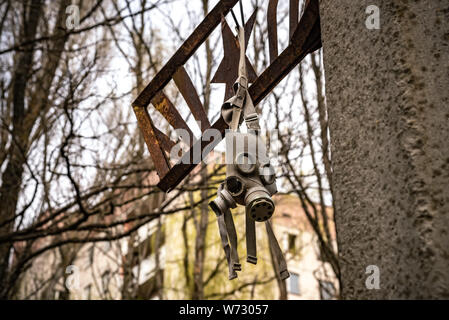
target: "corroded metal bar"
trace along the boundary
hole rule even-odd
[[[277,12],[278,0],[270,0],[268,5],[267,18],[268,38],[269,44],[270,64],[274,61],[278,55],[278,47],[277,24]]]
[[[182,67],[198,48],[207,38],[220,22],[221,16],[226,15],[238,0],[221,0],[211,11],[186,40],[167,63],[139,95],[132,105],[141,130],[158,174],[160,178],[164,177],[169,170],[170,164],[163,151],[173,148],[173,143],[154,126],[146,108],[155,97],[169,82],[178,68]]]
[[[182,65],[173,76],[173,79],[181,94],[186,102],[194,117],[200,124],[201,130],[203,132],[211,126],[209,120],[205,111],[203,105],[200,100],[195,88],[191,80],[184,67]]]
[[[291,38],[298,24],[299,18],[299,0],[290,0],[289,13],[289,37]]]
[[[290,41],[289,45],[258,78],[248,89],[255,106],[308,54],[321,47],[320,27],[318,1],[316,0],[307,1],[303,15]],[[174,188],[178,184],[196,167],[197,163],[192,163],[191,158],[194,150],[203,150],[211,143],[215,146],[220,141],[204,141],[202,136],[189,151],[166,175],[161,178],[158,187],[164,191],[168,191]],[[218,129],[223,136],[227,126],[221,116],[212,126],[212,128]]]
[[[172,78],[179,67],[183,66],[198,48],[206,39],[220,22],[221,16],[225,16],[236,3],[239,0],[221,0],[218,3],[198,26],[167,63],[156,75],[141,93],[133,103],[133,107],[147,107],[157,92],[163,89]]]
[[[187,152],[183,156],[171,169],[167,174],[163,176],[158,184],[158,187],[165,192],[169,192],[181,182],[198,164],[193,161],[193,158],[195,150],[199,150],[203,153],[206,147],[207,147],[211,150],[223,139],[227,126],[222,117],[220,117],[211,127],[211,129],[216,129],[220,131],[221,135],[221,139],[217,139],[210,141],[203,139],[196,141],[194,146]]]
[[[139,127],[142,132],[147,146],[152,157],[153,163],[160,178],[164,177],[169,171],[169,163],[163,151],[163,149],[157,137],[154,126],[146,108],[142,108],[134,107],[133,109],[137,118]]]
[[[172,103],[165,94],[160,90],[154,97],[151,102],[156,109],[161,113],[171,126],[175,129],[183,129],[187,131],[191,138],[192,142],[193,134],[191,130],[178,111]]]
[[[291,38],[289,45],[259,77],[255,83],[249,88],[249,92],[253,98],[254,104],[258,104],[301,60],[317,46],[317,40],[321,45],[320,37],[318,0],[313,0],[308,2],[303,16]]]
[[[167,135],[162,132],[156,127],[153,128],[153,129],[162,149],[169,154],[171,150],[176,144],[175,142],[170,139]]]
[[[224,101],[225,100],[229,99],[234,93],[232,88],[238,76],[238,64],[240,52],[238,41],[224,18],[223,17],[221,22],[222,30],[222,35],[224,56],[216,72],[211,81],[211,83],[225,83],[226,85]],[[245,24],[245,34],[246,48],[256,19],[256,13],[255,11]],[[246,65],[248,72],[248,81],[251,83],[257,79],[257,75],[253,67],[248,59],[246,59]]]

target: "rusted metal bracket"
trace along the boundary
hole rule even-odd
[[[197,165],[193,160],[193,150],[201,150],[202,154],[213,149],[222,140],[216,139],[209,141],[203,136],[198,139],[188,152],[172,167],[168,158],[171,149],[175,144],[168,136],[155,127],[147,109],[150,103],[159,111],[174,129],[183,128],[193,137],[192,131],[184,121],[175,107],[163,92],[164,87],[173,79],[195,119],[201,123],[201,131],[211,128],[219,130],[222,138],[228,126],[221,117],[211,125],[192,82],[183,66],[217,26],[221,23],[225,52],[225,56],[214,78],[214,82],[224,82],[228,86],[235,81],[238,73],[232,70],[227,56],[235,52],[235,40],[229,37],[228,26],[221,16],[225,16],[239,0],[221,0],[212,10],[141,93],[133,103],[133,108],[154,164],[160,178],[158,186],[161,190],[168,192],[177,186]],[[288,47],[278,56],[278,48],[276,12],[278,0],[269,0],[267,17],[269,48],[271,63],[256,80],[252,74],[253,69],[247,60],[247,66],[252,84],[248,89],[255,106],[273,90],[273,89],[307,54],[321,48],[321,39],[318,0],[306,0],[304,12],[298,23],[299,0],[290,0],[290,41]],[[248,39],[256,15],[252,15],[245,25],[245,31]]]

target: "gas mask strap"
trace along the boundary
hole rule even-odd
[[[228,209],[224,211],[224,219],[226,226],[227,231],[230,244],[230,257],[232,269],[236,271],[240,271],[241,269],[241,265],[239,262],[239,258],[237,250],[237,236],[235,227],[232,215],[229,209]]]
[[[222,214],[218,216],[217,215],[218,226],[222,244],[224,250],[228,265],[229,273],[229,280],[231,280],[237,277],[237,273],[235,271],[232,266],[231,259],[231,251],[228,241],[228,234],[225,223],[223,214]]]
[[[246,91],[246,94],[245,105],[243,109],[243,114],[246,125],[248,129],[257,132],[260,130],[260,127],[258,119],[258,115],[255,108],[250,95],[248,91]]]
[[[246,235],[247,257],[247,262],[254,264],[257,264],[257,250],[256,237],[255,220],[250,217],[250,214],[248,210],[246,210]]]
[[[288,271],[286,262],[284,256],[276,238],[271,225],[271,221],[267,220],[265,223],[266,228],[268,236],[268,239],[277,263],[278,263],[278,267],[280,278],[283,280],[287,279],[290,275]]]

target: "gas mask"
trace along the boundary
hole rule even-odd
[[[265,145],[262,139],[254,132],[247,133],[231,132],[226,133],[226,179],[224,183],[224,189],[211,204],[215,212],[217,209],[224,211],[224,204],[233,206],[234,202],[244,206],[252,219],[259,222],[268,220],[272,216],[275,206],[271,198],[271,196],[277,192],[274,169],[270,164],[266,151]],[[232,196],[232,201],[228,200]]]
[[[263,140],[251,129],[249,133],[231,132],[226,133],[226,178],[217,191],[217,198],[209,204],[217,216],[220,234],[229,267],[229,280],[237,277],[236,271],[241,271],[241,266],[237,251],[237,236],[231,212],[238,205],[245,206],[247,255],[247,262],[257,264],[257,244],[255,222],[265,222],[271,248],[281,279],[286,279],[289,275],[284,257],[272,229],[270,219],[274,213],[275,205],[271,197],[277,192],[275,173],[270,163]]]
[[[259,135],[260,128],[256,111],[248,91],[244,46],[244,30],[240,26],[238,35],[240,46],[239,77],[233,88],[235,95],[222,105],[222,117],[231,129],[226,134],[226,180],[218,187],[216,199],[209,204],[217,216],[218,225],[221,239],[228,263],[229,269],[229,280],[237,277],[236,271],[242,271],[237,250],[237,236],[231,210],[239,205],[245,206],[246,228],[247,262],[257,264],[256,232],[255,223],[264,221],[272,254],[279,277],[286,280],[289,276],[285,259],[274,234],[270,220],[276,208],[271,196],[277,193],[275,173],[270,163],[265,144]],[[249,133],[242,133],[237,130],[244,119]]]

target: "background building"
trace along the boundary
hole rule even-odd
[[[50,251],[38,258],[26,273],[21,292],[22,298],[74,299],[190,299],[192,288],[192,274],[195,234],[193,212],[180,212],[173,215],[164,216],[141,227],[131,236],[120,240],[82,245],[68,246],[64,253],[60,250]],[[290,195],[278,195],[273,198],[277,207],[273,219],[273,226],[279,242],[284,251],[291,277],[285,281],[289,299],[335,299],[338,291],[338,284],[328,262],[323,261],[316,236],[307,220],[297,197]],[[258,263],[256,266],[246,263],[243,211],[235,210],[234,216],[239,239],[239,253],[242,265],[242,269],[237,280],[229,281],[226,261],[219,237],[218,229],[214,213],[210,210],[210,217],[206,239],[206,250],[204,279],[206,299],[279,299],[280,291],[276,282],[265,230],[263,224],[257,224]],[[45,271],[54,269],[60,270],[58,276]],[[48,264],[58,264],[59,268],[48,268]],[[47,286],[51,281],[55,282],[53,286]],[[142,203],[150,200],[143,198]]]

